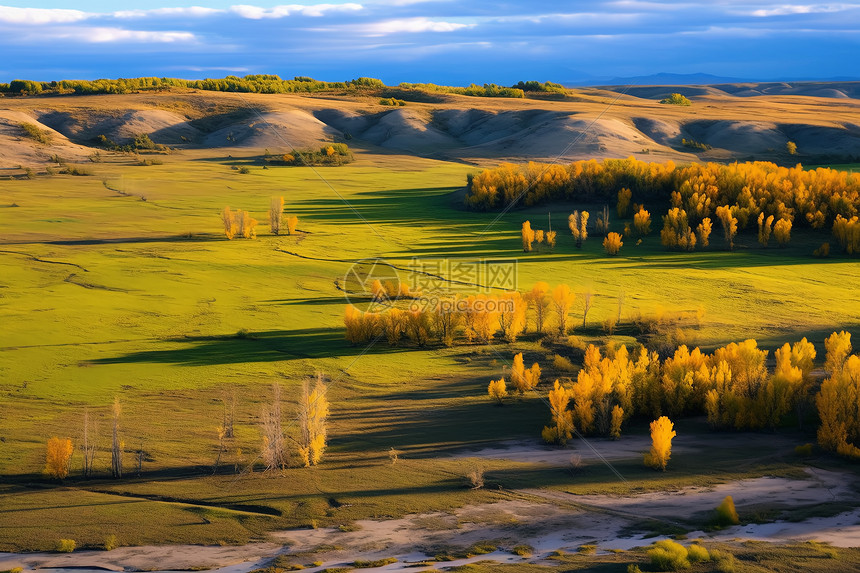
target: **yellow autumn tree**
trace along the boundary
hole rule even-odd
[[[697,227],[696,234],[698,238],[698,242],[703,249],[709,246],[709,238],[711,234],[712,230],[712,222],[710,218],[706,217],[701,221]]]
[[[514,356],[511,372],[511,382],[515,389],[521,394],[536,387],[540,380],[541,371],[538,363],[533,363],[532,367],[528,369],[525,368],[522,353],[519,353]]]
[[[535,239],[535,233],[532,229],[529,221],[525,221],[522,225],[521,234],[522,243],[524,252],[530,252],[532,249],[532,244]]]
[[[230,210],[229,206],[225,206],[221,215],[225,236],[231,240],[235,237],[237,230],[237,223],[235,214]]]
[[[603,246],[605,251],[608,255],[613,256],[617,254],[623,245],[622,238],[618,233],[614,232],[610,232],[605,238],[603,242]]]
[[[550,302],[549,292],[550,288],[547,282],[537,282],[525,296],[529,309],[531,309],[535,320],[535,331],[542,335],[549,312]]]
[[[289,215],[291,216],[286,217],[288,235],[292,235],[296,232],[298,221],[298,217],[294,215]]]
[[[624,420],[624,410],[617,403],[612,410],[611,416],[610,437],[616,440],[621,437],[621,427]]]
[[[500,406],[503,402],[503,399],[508,396],[508,394],[504,377],[503,377],[498,380],[491,380],[488,386],[488,394],[490,398],[496,400]]]
[[[617,198],[617,211],[619,218],[624,218],[629,214],[630,204],[632,193],[630,189],[626,188],[622,188],[618,193]]]
[[[556,231],[547,231],[545,237],[546,244],[552,249],[556,246],[556,238],[557,234]]]
[[[578,373],[577,380],[572,386],[570,390],[571,397],[574,401],[573,411],[574,425],[583,433],[588,433],[594,428],[595,410],[593,399],[595,388],[595,379],[588,370],[583,369]]]
[[[764,212],[759,214],[758,221],[758,241],[763,247],[767,247],[773,227],[774,216],[772,214],[766,218]]]
[[[792,226],[792,222],[788,219],[783,218],[777,221],[774,226],[773,231],[774,236],[777,242],[780,247],[785,247],[790,240]]]
[[[651,233],[651,217],[650,212],[641,207],[640,207],[638,212],[634,216],[634,227],[637,233],[640,237],[644,237]]]
[[[552,292],[552,302],[559,334],[564,335],[567,333],[569,313],[575,299],[575,293],[571,291],[570,287],[565,284],[558,284]]]
[[[738,230],[738,219],[733,216],[732,209],[728,206],[725,205],[716,207],[716,214],[722,225],[724,234],[724,237],[729,250],[733,250],[734,243],[733,242]]]
[[[47,441],[45,473],[53,478],[63,480],[69,475],[71,464],[71,459],[74,449],[70,438],[63,439],[56,437],[52,437]]]
[[[848,357],[852,353],[851,332],[842,331],[838,333],[834,332],[825,341],[826,356],[824,368],[832,377],[841,374],[844,365]]]
[[[544,231],[539,229],[535,229],[537,230],[534,230],[534,241],[539,245],[544,243]]]
[[[673,424],[667,416],[662,416],[650,424],[650,429],[652,444],[650,451],[645,455],[644,462],[646,466],[665,471],[671,454],[671,443],[676,434],[673,428]]]
[[[329,412],[329,403],[327,397],[327,389],[321,374],[318,374],[312,389],[309,379],[304,381],[302,387],[302,393],[299,404],[299,419],[300,433],[299,453],[305,466],[317,465],[321,461],[326,445],[327,432],[326,423]]]
[[[552,425],[544,427],[542,434],[544,441],[548,443],[556,443],[562,445],[566,444],[571,438],[574,430],[574,426],[571,412],[568,408],[570,397],[569,392],[560,384],[558,380],[555,380],[553,389],[549,393],[549,400],[552,419]]]
[[[586,240],[588,235],[587,230],[587,224],[589,217],[589,213],[586,211],[579,212],[578,210],[570,214],[568,220],[568,225],[572,235],[576,242],[576,247],[581,248],[582,242]]]

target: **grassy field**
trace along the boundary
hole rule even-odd
[[[109,156],[87,177],[56,176],[2,182],[0,198],[0,550],[51,549],[59,537],[96,547],[112,532],[124,544],[174,542],[235,544],[262,538],[275,528],[347,524],[357,518],[395,516],[499,499],[500,488],[466,489],[464,476],[479,464],[499,488],[550,487],[576,492],[619,491],[619,483],[607,469],[596,468],[583,479],[544,465],[479,461],[448,454],[506,439],[537,440],[549,414],[542,400],[546,387],[499,409],[486,398],[486,385],[520,352],[545,367],[545,381],[561,374],[550,367],[553,352],[527,335],[514,344],[427,349],[349,346],[343,332],[344,295],[335,288],[354,260],[378,256],[398,266],[449,258],[517,260],[517,286],[522,290],[541,280],[595,293],[585,329],[577,306],[571,318],[584,341],[606,342],[601,322],[618,312],[619,293],[623,293],[622,319],[665,311],[697,311],[704,317],[694,339],[705,348],[753,336],[767,349],[808,336],[819,348],[830,331],[860,327],[860,262],[837,255],[821,261],[810,254],[825,239],[798,231],[787,249],[761,249],[751,234],[738,237],[736,252],[724,252],[716,235],[713,250],[688,254],[665,252],[656,232],[641,245],[626,244],[618,257],[606,258],[597,239],[577,250],[564,226],[569,211],[598,205],[553,205],[551,218],[560,238],[554,253],[522,253],[518,227],[527,217],[536,228],[548,228],[546,208],[495,215],[462,210],[459,199],[470,165],[357,150],[355,164],[330,168],[259,167],[240,150],[182,152],[160,157],[162,165],[136,166],[125,156]],[[321,467],[288,469],[284,475],[245,473],[259,452],[258,414],[275,381],[284,387],[286,401],[295,401],[301,380],[317,371],[331,376],[330,451]],[[792,473],[803,465],[786,450],[768,458],[725,449],[702,464],[695,455],[672,457],[677,464],[667,475],[645,470],[635,458],[617,464],[631,491],[713,483],[740,477]],[[108,453],[98,454],[96,480],[79,479],[80,454],[76,452],[72,477],[61,485],[42,476],[45,441],[53,435],[79,437],[85,409],[98,421],[101,448],[109,446],[109,404],[120,398],[127,479],[107,480]],[[261,222],[257,240],[226,240],[220,232],[220,210],[225,206],[251,211]],[[236,434],[217,474],[212,476],[224,395],[236,394]],[[296,236],[270,236],[265,220],[270,197],[281,196],[300,222]],[[630,332],[622,327],[614,339],[631,342]],[[690,421],[689,431],[707,433],[700,422]],[[637,420],[630,432],[643,435],[646,425]],[[812,432],[796,436],[798,444],[813,440]],[[389,448],[400,450],[400,459],[392,465]],[[250,164],[247,175],[230,167]]]

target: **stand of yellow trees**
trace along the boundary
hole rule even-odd
[[[710,354],[682,345],[668,358],[661,360],[657,354],[642,348],[632,357],[624,345],[610,349],[607,356],[602,356],[599,347],[587,346],[583,364],[575,381],[567,385],[556,380],[549,396],[552,425],[544,428],[542,434],[547,443],[564,443],[574,433],[619,437],[622,423],[634,414],[656,417],[706,414],[709,422],[715,429],[775,429],[787,415],[795,411],[799,426],[812,405],[816,407],[820,421],[818,440],[820,447],[847,457],[860,458],[860,356],[851,354],[850,333],[842,331],[831,335],[825,342],[827,354],[824,366],[827,376],[818,388],[811,374],[816,356],[815,347],[805,338],[791,345],[787,343],[775,351],[775,369],[770,373],[766,365],[768,351],[759,348],[755,340],[727,344]]]

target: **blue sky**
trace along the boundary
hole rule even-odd
[[[330,81],[364,76],[378,77],[389,83],[425,81],[457,85],[490,82],[506,84],[528,79],[574,82],[661,73],[702,73],[750,79],[805,79],[856,76],[860,39],[860,2],[717,1],[614,0],[608,1],[368,0],[281,3],[256,0],[207,2],[190,0],[128,0],[120,5],[97,0],[0,2],[0,81],[21,78],[44,80],[132,76],[219,77],[230,74],[275,73],[285,77],[305,75]]]

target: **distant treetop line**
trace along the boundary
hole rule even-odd
[[[256,74],[242,77],[230,76],[220,79],[187,80],[175,78],[160,78],[154,77],[84,80],[67,80],[44,82],[16,79],[7,84],[0,82],[0,93],[12,95],[69,94],[85,95],[94,94],[123,94],[145,91],[163,90],[177,87],[210,91],[277,94],[284,93],[306,93],[333,90],[381,89],[388,88],[380,79],[363,77],[343,82],[329,82],[316,80],[298,75],[291,80],[285,80],[276,75]],[[565,94],[567,90],[560,84],[551,82],[521,81],[513,87],[505,87],[494,84],[472,85],[466,87],[444,86],[428,83],[400,83],[399,89],[438,93],[448,93],[481,97],[525,98],[525,92]]]

